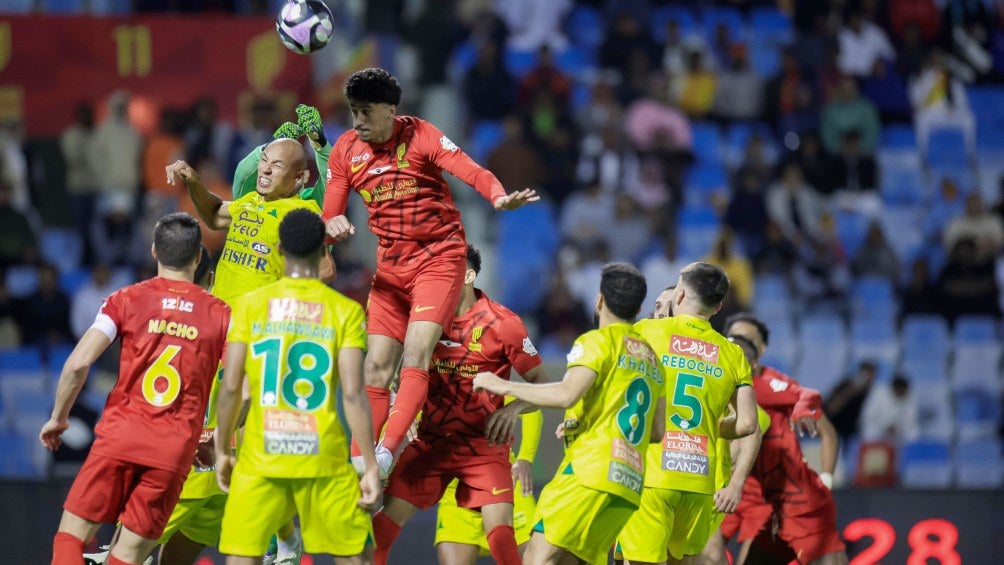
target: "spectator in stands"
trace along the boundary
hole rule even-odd
[[[808,237],[817,237],[819,230],[819,219],[825,208],[824,200],[805,181],[801,166],[797,161],[791,160],[782,165],[780,178],[768,188],[766,196],[766,208],[768,217],[782,232],[785,238],[793,242],[799,242]]]
[[[161,112],[158,131],[149,137],[143,149],[143,184],[145,191],[142,201],[142,210],[137,229],[136,243],[131,250],[136,262],[143,261],[148,257],[155,225],[159,219],[166,215],[177,211],[182,196],[181,187],[166,183],[165,163],[171,163],[184,158],[183,128],[182,115],[177,110],[166,109]]]
[[[599,56],[599,63],[601,68],[615,71],[623,83],[627,80],[632,70],[629,66],[633,63],[647,63],[648,69],[652,68],[658,50],[648,33],[630,13],[622,12],[616,16],[612,27],[600,49]]]
[[[0,120],[0,178],[8,184],[11,190],[10,203],[14,208],[26,215],[33,224],[38,225],[39,219],[36,211],[33,205],[29,183],[29,172],[27,159],[24,148],[24,138],[25,134],[24,123],[20,118],[11,117]]]
[[[839,208],[850,210],[875,218],[881,213],[882,203],[878,190],[878,176],[877,163],[873,154],[863,151],[860,132],[852,130],[844,133],[840,151],[833,157],[831,171],[833,181],[836,186],[833,202]]]
[[[666,23],[666,36],[662,53],[662,68],[671,76],[678,76],[687,71],[687,57],[691,51],[707,49],[703,39],[697,34],[691,34],[684,36],[680,28],[679,21],[671,18]]]
[[[95,132],[90,151],[91,169],[99,173],[98,198],[96,205],[96,220],[91,229],[92,241],[97,261],[111,265],[125,263],[130,249],[136,198],[139,190],[142,141],[140,134],[130,122],[128,114],[129,97],[124,91],[117,91],[110,96],[108,102],[108,115]]]
[[[895,61],[896,54],[890,41],[884,30],[870,20],[869,16],[862,9],[853,9],[848,16],[847,25],[839,32],[839,58],[838,62],[840,70],[846,74],[861,77],[869,76],[874,70],[876,61],[883,60],[890,62]]]
[[[658,73],[649,80],[648,95],[633,102],[627,109],[625,120],[625,129],[630,139],[638,150],[644,151],[660,149],[679,152],[692,152],[693,135],[688,118],[667,101],[668,89],[665,75]]]
[[[729,120],[754,120],[759,119],[763,112],[763,102],[764,86],[763,81],[759,74],[754,71],[750,65],[748,50],[746,44],[737,43],[732,46],[727,66],[718,73],[718,85],[716,91],[714,105],[714,115]]]
[[[999,217],[986,210],[979,192],[975,191],[965,197],[965,213],[951,221],[944,231],[943,244],[945,249],[953,249],[958,241],[968,238],[974,240],[977,246],[977,253],[980,259],[992,258],[1004,251],[1004,227]]]
[[[734,188],[722,221],[740,238],[743,250],[747,257],[755,256],[763,243],[763,239],[768,216],[764,193],[762,177],[752,169],[742,169],[736,173]]]
[[[776,222],[769,221],[765,229],[765,237],[764,244],[759,251],[753,258],[753,267],[757,274],[777,274],[789,277],[798,258],[797,247],[786,237],[784,232]]]
[[[956,241],[949,253],[948,259],[939,276],[937,284],[942,314],[951,321],[961,315],[971,314],[1000,316],[1000,308],[998,304],[999,291],[995,275],[993,258],[980,257],[977,242],[970,238],[963,238]]]
[[[564,276],[572,295],[583,307],[582,312],[586,317],[593,319],[596,293],[602,273],[602,269],[610,260],[609,251],[605,241],[601,239],[590,245],[580,247],[574,261],[569,261],[569,265],[564,271]]]
[[[612,127],[623,127],[624,108],[618,102],[614,88],[607,81],[599,80],[592,88],[590,104],[580,109],[575,116],[576,124],[584,136],[588,136]]]
[[[985,2],[970,0],[945,0],[944,5],[944,13],[942,30],[942,43],[952,54],[953,72],[967,82],[972,82],[979,76],[987,75],[993,67],[993,58],[987,48],[994,30],[999,27]]]
[[[774,126],[776,134],[783,138],[787,132],[800,133],[818,128],[818,111],[813,104],[814,96],[810,80],[800,66],[796,53],[791,49],[786,49],[782,57],[781,70],[767,82],[764,91],[764,108],[766,120]]]
[[[820,236],[803,240],[799,248],[799,260],[796,264],[794,273],[795,287],[801,297],[807,301],[810,307],[833,310],[843,313],[846,309],[846,302],[852,279],[847,257],[836,231],[835,221],[831,213],[824,213],[820,219]]]
[[[198,163],[207,158],[213,158],[217,163],[224,164],[228,162],[229,156],[229,149],[233,133],[231,124],[217,119],[217,109],[215,101],[208,96],[199,99],[192,106],[183,137],[186,150],[186,161],[190,163]]]
[[[616,196],[613,220],[616,228],[604,234],[610,254],[611,260],[637,264],[642,254],[649,245],[652,239],[652,233],[643,213],[638,204],[632,197],[626,194]]]
[[[623,186],[625,193],[631,197],[647,214],[654,226],[665,222],[668,215],[672,213],[672,207],[673,196],[666,180],[664,159],[656,153],[646,153],[638,156],[637,166],[626,169]]]
[[[940,14],[934,0],[890,0],[888,14],[891,29],[895,38],[903,42],[906,37],[915,32],[917,37],[926,42],[931,42],[936,39],[941,25]],[[902,51],[898,51],[900,58],[902,57]]]
[[[513,112],[516,106],[516,82],[505,67],[500,49],[497,45],[487,42],[479,45],[476,64],[467,72],[463,87],[464,97],[471,121],[484,120],[499,120]]]
[[[900,314],[901,318],[911,314],[919,314],[938,313],[940,306],[940,302],[937,289],[931,282],[929,262],[922,257],[914,260],[911,266],[910,275],[908,280],[900,292],[901,300]]]
[[[64,131],[60,139],[61,150],[66,166],[66,188],[70,198],[77,235],[83,243],[85,264],[90,264],[93,259],[93,252],[90,241],[90,229],[93,219],[96,200],[96,192],[99,179],[97,171],[92,168],[92,161],[87,154],[91,150],[94,133],[94,121],[93,108],[90,103],[80,103],[75,111],[73,124]]]
[[[736,167],[735,176],[747,173],[754,175],[765,185],[773,175],[773,171],[776,160],[776,152],[769,146],[764,137],[758,132],[754,132],[747,138],[737,164],[734,157],[726,157],[730,167]]]
[[[918,146],[922,158],[928,158],[928,144],[931,131],[938,128],[958,129],[962,131],[965,141],[967,154],[971,159],[975,154],[976,124],[975,118],[969,106],[968,97],[962,82],[953,76],[946,67],[943,53],[935,52],[929,56],[925,65],[919,76],[909,82],[910,97],[914,112],[913,117]]]
[[[277,116],[277,106],[274,100],[263,96],[253,99],[243,115],[240,126],[231,137],[226,171],[234,171],[241,160],[254,149],[273,140],[272,135],[279,123]]]
[[[24,345],[47,347],[53,345],[71,343],[72,338],[69,323],[70,306],[68,296],[58,287],[58,272],[53,265],[44,263],[38,267],[38,287],[35,293],[25,298],[15,301],[13,308]]]
[[[710,111],[714,103],[717,86],[717,79],[715,73],[708,67],[701,52],[694,49],[688,55],[687,71],[673,83],[677,101],[681,109],[692,118],[704,118]]]
[[[928,207],[923,227],[923,232],[926,243],[933,245],[943,244],[943,232],[950,222],[965,212],[964,198],[956,180],[949,176],[945,176],[940,181],[938,193],[933,200],[932,205]]]
[[[636,167],[637,155],[624,140],[624,132],[618,127],[608,127],[594,135],[587,136],[582,140],[578,163],[576,167],[576,179],[583,184],[598,184],[604,192],[613,193],[621,190],[624,180],[628,175],[628,171]]]
[[[583,246],[587,246],[605,238],[608,233],[616,232],[617,228],[613,214],[615,200],[612,193],[605,191],[597,181],[586,186],[585,190],[577,191],[568,197],[560,213],[559,224],[562,236],[567,240]]]
[[[653,306],[658,295],[668,286],[676,283],[683,268],[692,261],[688,258],[680,257],[678,251],[677,234],[673,231],[662,237],[662,244],[660,252],[649,257],[642,262],[641,269],[647,281],[647,294],[643,306],[643,314],[647,315],[646,309]]]
[[[861,91],[864,96],[875,104],[883,121],[908,121],[912,115],[912,110],[906,82],[893,65],[880,59],[875,65],[873,73],[868,77],[861,79]]]
[[[843,142],[847,133],[855,131],[859,134],[859,150],[861,154],[872,155],[876,149],[881,125],[876,107],[872,102],[860,96],[857,84],[853,77],[845,76],[841,80],[832,100],[823,107],[820,128],[824,149],[831,154],[839,153],[843,147]]]
[[[559,209],[567,197],[574,191],[579,155],[577,144],[578,135],[572,123],[568,121],[563,120],[556,123],[550,135],[536,144],[540,155],[546,155],[548,163],[544,170],[543,190],[552,200]]]
[[[836,189],[831,169],[833,164],[824,151],[818,134],[810,131],[801,136],[796,158],[800,165],[807,183],[823,196],[831,195]]]
[[[562,23],[573,6],[572,0],[551,0],[547,2],[541,2],[537,0],[507,0],[503,2],[494,2],[493,7],[506,23],[510,31],[508,47],[516,50],[533,51],[545,46],[555,51],[564,50],[569,45],[562,29]]]
[[[11,205],[11,189],[8,183],[0,177],[0,278],[9,266],[30,263],[36,260],[38,255],[38,244],[36,235],[25,214]]]
[[[521,106],[527,105],[535,98],[535,94],[541,90],[549,92],[558,105],[565,107],[569,104],[571,95],[572,81],[566,74],[555,65],[553,52],[549,46],[543,45],[538,49],[536,66],[521,79],[519,87],[518,101]]]
[[[509,115],[503,119],[503,125],[504,135],[502,140],[489,154],[486,164],[495,174],[503,186],[516,186],[527,187],[539,190],[545,175],[545,167],[537,150],[526,138],[522,121],[517,115]]]
[[[898,56],[895,66],[901,77],[908,80],[916,77],[921,71],[929,55],[929,44],[923,38],[921,28],[916,24],[910,23],[905,27],[903,35],[897,47]],[[905,0],[909,2],[913,0]]]
[[[860,363],[855,373],[846,377],[833,388],[824,398],[823,410],[836,429],[842,441],[845,442],[857,436],[859,432],[859,422],[864,404],[872,388],[877,372],[877,365],[872,361],[865,360]]]
[[[874,442],[885,441],[897,446],[917,439],[920,428],[916,401],[911,393],[909,381],[901,374],[896,374],[889,383],[877,383],[872,386],[862,406],[859,422],[860,439],[864,442]]]
[[[119,287],[112,282],[112,271],[105,265],[99,264],[94,266],[91,271],[89,280],[72,296],[70,315],[70,327],[73,335],[78,341],[92,324],[105,299]]]
[[[851,264],[852,270],[855,276],[860,277],[867,276],[884,278],[894,285],[899,283],[901,275],[900,262],[895,252],[888,242],[883,229],[878,221],[872,221],[869,226],[864,243],[858,250]]]
[[[730,282],[730,291],[726,297],[721,309],[711,321],[716,328],[723,327],[725,319],[735,313],[748,310],[755,292],[752,264],[746,256],[737,252],[733,234],[729,228],[725,227],[720,232],[709,254],[701,260],[720,266],[726,273]]]
[[[550,286],[535,315],[539,328],[537,334],[541,336],[538,341],[538,348],[542,357],[547,358],[555,357],[562,358],[570,349],[576,338],[591,327],[591,321],[585,312],[586,308],[575,296],[567,284],[567,280],[562,270],[558,269],[552,279]]]

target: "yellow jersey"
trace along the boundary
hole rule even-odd
[[[224,493],[219,487],[216,479],[215,466],[203,467],[194,463],[185,482],[180,497],[182,499],[192,499],[205,498]],[[219,386],[223,373],[222,362],[218,368],[216,377],[212,384],[204,418],[204,427],[200,443],[208,440],[213,434],[217,425],[216,408]]]
[[[584,486],[616,495],[637,506],[642,492],[645,462],[643,452],[649,442],[657,401],[664,393],[665,377],[651,346],[627,323],[615,323],[600,329],[588,332],[577,339],[568,355],[567,367],[582,366],[596,371],[597,377],[581,399],[565,413],[566,452],[558,473],[574,473]]]
[[[238,297],[281,278],[284,272],[284,260],[278,250],[279,240],[278,227],[285,215],[295,209],[306,208],[320,215],[321,211],[316,202],[295,197],[268,201],[256,192],[251,192],[227,204],[232,219],[222,253],[216,269],[216,277],[212,293],[233,308]]]
[[[333,476],[338,465],[349,465],[348,443],[336,407],[336,389],[339,380],[338,353],[345,348],[365,349],[365,313],[360,305],[317,280],[285,278],[244,295],[237,302],[227,341],[247,344],[245,367],[251,399],[237,466],[245,474],[279,478],[303,478]]]
[[[732,465],[730,445],[730,440],[719,438],[717,441],[717,450],[716,457],[717,477],[715,483],[716,490],[723,488],[730,483],[732,471]],[[758,424],[762,435],[765,435],[771,424],[771,420],[769,414],[757,404],[757,410]]]
[[[751,370],[741,348],[713,329],[708,321],[688,315],[640,320],[634,328],[652,345],[666,374],[666,433],[661,445],[655,442],[649,446],[646,458],[648,468],[644,486],[708,494],[714,494],[719,473],[717,444],[720,436],[718,427],[719,421],[726,412],[734,391],[740,386],[752,386]]]

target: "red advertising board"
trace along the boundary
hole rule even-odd
[[[99,105],[116,89],[127,89],[153,115],[159,107],[184,108],[203,95],[216,99],[221,119],[236,120],[239,105],[254,93],[281,95],[300,100],[310,92],[310,59],[287,50],[278,41],[272,19],[257,17],[209,16],[192,17],[168,16],[113,18],[30,16],[0,16],[0,119],[23,117],[29,135],[56,135],[71,121],[74,107],[83,100]]]

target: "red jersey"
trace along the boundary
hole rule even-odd
[[[142,465],[187,474],[194,459],[197,443],[201,435],[210,388],[222,355],[230,318],[230,309],[225,303],[195,284],[157,277],[120,289],[107,297],[94,325],[111,336],[121,336],[122,343],[119,377],[108,397],[103,415],[95,430],[96,438],[91,452]]]
[[[770,367],[764,367],[760,375],[754,376],[753,383],[758,403],[771,417],[771,426],[764,435],[759,453],[750,475],[754,482],[746,481],[752,490],[758,482],[766,502],[783,509],[784,514],[791,516],[800,515],[830,502],[830,493],[818,479],[817,475],[804,461],[797,434],[790,426],[791,420],[807,416],[818,418],[820,413],[821,396],[816,390],[801,387],[797,381]],[[757,497],[744,489],[743,502],[749,497],[749,503],[755,503]]]
[[[369,209],[369,229],[380,238],[378,261],[388,267],[403,266],[442,252],[444,248],[457,247],[463,255],[466,242],[459,212],[442,174],[444,170],[470,185],[491,202],[507,193],[494,175],[476,163],[444,134],[429,122],[411,116],[395,116],[393,133],[385,143],[377,145],[361,141],[354,129],[342,134],[333,146],[328,162],[327,181],[322,218],[326,222],[336,216],[345,214],[349,192],[356,191]]]
[[[455,318],[449,330],[442,335],[434,351],[430,365],[429,393],[423,409],[419,435],[426,440],[445,439],[462,442],[472,447],[484,443],[484,429],[488,417],[505,403],[503,397],[473,390],[472,379],[478,372],[489,371],[507,380],[513,367],[522,376],[542,363],[522,321],[515,313],[487,297],[482,291],[474,289],[478,298],[468,311]]]

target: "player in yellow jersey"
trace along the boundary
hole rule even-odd
[[[324,227],[319,216],[308,210],[287,213],[279,227],[281,253],[286,257],[285,278],[240,297],[228,338],[224,377],[218,397],[218,437],[229,437],[235,431],[246,372],[251,399],[239,456],[235,457],[225,444],[216,443],[217,478],[221,488],[230,492],[224,513],[220,550],[228,555],[228,565],[259,564],[273,533],[299,512],[305,551],[335,555],[337,563],[370,563],[372,558],[372,527],[368,511],[378,504],[381,489],[373,446],[371,417],[363,386],[362,367],[365,342],[365,317],[361,306],[317,280],[324,239]],[[346,420],[353,435],[359,439],[366,468],[360,479],[349,462],[348,442],[337,411],[336,389],[340,385]]]
[[[657,351],[666,374],[665,438],[648,446],[646,457],[645,487],[639,509],[626,524],[618,539],[624,561],[632,563],[678,563],[688,555],[698,555],[723,518],[723,512],[731,512],[738,503],[742,481],[733,482],[730,489],[719,490],[717,441],[721,436],[732,440],[758,432],[756,405],[748,363],[741,349],[711,327],[709,318],[719,310],[729,289],[729,279],[720,267],[700,261],[683,268],[670,302],[671,317],[639,321],[634,327]],[[735,406],[735,416],[729,416],[729,405]]]
[[[543,490],[539,499],[533,534],[523,560],[528,564],[556,563],[576,559],[591,563],[604,563],[618,533],[637,508],[641,497],[645,463],[644,453],[650,441],[660,441],[665,431],[664,373],[651,347],[635,330],[632,322],[639,312],[646,293],[645,278],[635,267],[621,262],[604,266],[595,306],[600,327],[584,334],[577,339],[567,357],[568,367],[562,382],[538,385],[505,381],[490,373],[479,373],[474,380],[475,387],[497,394],[509,395],[538,406],[566,408],[564,432],[567,448],[555,477]]]
[[[440,565],[474,565],[480,557],[491,555],[481,514],[472,510],[458,506],[456,500],[457,482],[455,478],[448,486],[438,505],[437,513],[435,542]],[[516,542],[522,555],[531,536],[533,518],[536,510],[536,503],[533,493],[532,466],[540,440],[543,417],[540,410],[520,414],[521,430],[521,440],[518,454],[511,454],[514,496],[513,521]]]

